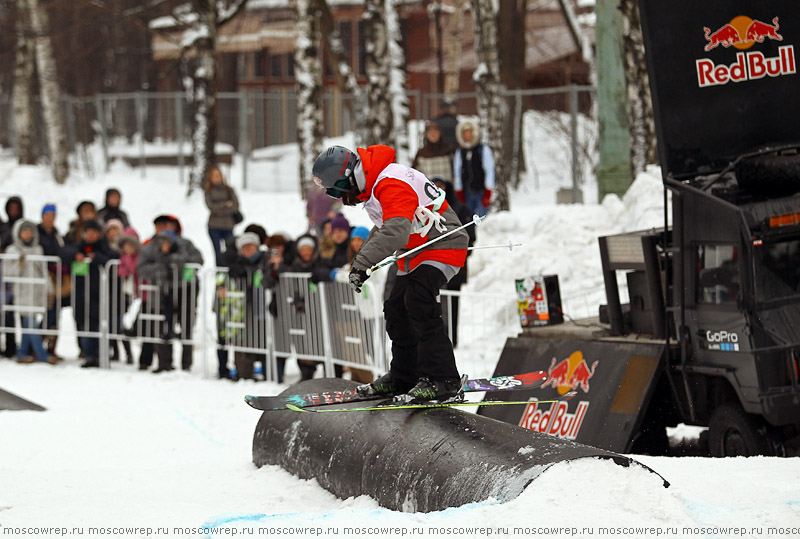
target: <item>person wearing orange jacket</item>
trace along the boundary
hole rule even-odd
[[[398,256],[421,245],[427,245],[412,255],[397,259],[398,271],[397,279],[384,305],[387,332],[392,341],[392,359],[389,372],[370,383],[358,387],[363,395],[394,395],[394,401],[402,403],[463,400],[463,383],[456,366],[452,343],[448,338],[437,299],[440,290],[459,270],[466,261],[468,237],[463,229],[437,241],[433,241],[461,226],[458,217],[446,202],[444,193],[429,179],[417,170],[395,163],[395,150],[388,146],[376,145],[355,152],[340,146],[333,146],[322,152],[312,168],[313,179],[329,196],[342,199],[345,205],[354,206],[361,203],[375,226],[352,263],[349,278],[350,286],[358,293],[369,276],[367,270],[390,256]]]

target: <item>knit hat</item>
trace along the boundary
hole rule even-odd
[[[56,205],[53,203],[48,203],[43,206],[42,211],[42,215],[43,217],[45,213],[49,212],[56,213]]]
[[[369,234],[369,230],[366,227],[360,226],[353,228],[350,234],[350,238],[361,238],[362,240],[366,240]]]
[[[315,250],[316,244],[315,239],[310,236],[303,236],[297,240],[296,245],[296,249],[298,250],[303,247],[308,246]]]
[[[334,217],[331,222],[331,227],[332,231],[339,229],[346,230],[349,234],[350,230],[350,225],[346,218],[340,214]]]
[[[103,229],[106,233],[110,229],[116,227],[122,232],[124,228],[123,222],[118,219],[109,219],[105,224]]]
[[[86,221],[84,225],[84,231],[91,229],[94,229],[98,231],[102,231],[102,229],[98,221],[94,219],[89,219],[91,220]]]
[[[278,233],[269,237],[268,242],[268,246],[271,248],[284,245],[287,243],[287,237],[282,234]]]
[[[255,245],[257,248],[260,244],[259,238],[257,234],[252,232],[245,232],[238,237],[235,241],[235,244],[238,251],[242,251],[243,247],[247,245]]]

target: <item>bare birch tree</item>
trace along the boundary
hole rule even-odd
[[[27,0],[28,13],[34,42],[36,63],[38,73],[44,117],[50,155],[51,166],[56,183],[65,183],[69,172],[66,127],[64,111],[61,105],[61,93],[57,77],[56,67],[51,40],[49,34],[49,20],[47,12],[38,0]]]
[[[34,53],[29,24],[28,6],[26,0],[16,0],[16,18],[15,22],[16,40],[13,92],[14,114],[14,122],[16,133],[16,144],[19,164],[31,165],[36,163],[36,154],[33,133],[33,99]]]
[[[366,46],[366,70],[368,83],[367,92],[367,108],[366,129],[367,137],[364,144],[385,144],[390,141],[394,132],[392,104],[390,91],[391,73],[391,62],[388,49],[388,31],[386,21],[386,0],[365,0],[364,15]]]
[[[365,127],[364,94],[358,85],[356,77],[351,67],[339,32],[335,24],[331,10],[326,0],[315,0],[320,26],[322,46],[337,87],[344,94],[352,97],[345,102],[355,125],[355,141],[357,145],[362,145],[365,138]]]
[[[501,210],[509,210],[509,198],[506,169],[506,158],[503,143],[504,122],[506,115],[506,108],[502,93],[504,88],[500,80],[499,60],[497,50],[497,17],[494,0],[471,0],[477,60],[476,70],[473,76],[478,96],[478,108],[482,132],[486,134],[484,141],[494,152],[496,171],[496,181],[494,206]]]
[[[216,127],[217,39],[219,29],[242,11],[247,4],[247,0],[193,0],[187,5],[181,5],[173,10],[173,16],[184,29],[183,40],[184,87],[187,93],[187,99],[193,109],[193,123],[192,146],[193,162],[189,187],[189,193],[204,182],[208,169],[215,164]],[[191,60],[188,54],[190,50],[194,53]]]
[[[463,42],[462,38],[465,12],[468,4],[468,0],[455,0],[454,5],[454,12],[451,20],[448,25],[448,38],[445,42],[447,59],[446,64],[444,88],[444,93],[451,99],[458,93],[460,84],[461,62]]]
[[[295,54],[295,77],[298,85],[297,98],[298,122],[297,134],[300,153],[299,168],[301,190],[302,194],[312,185],[311,172],[316,158],[322,150],[323,142],[322,73],[318,45],[320,41],[320,25],[316,0],[295,0],[297,40]]]
[[[402,40],[399,17],[394,4],[394,0],[385,0],[385,7],[387,27],[387,49],[389,53],[390,85],[393,133],[390,140],[399,154],[399,160],[408,162],[408,148],[409,144],[407,127],[410,114],[408,98],[405,89],[406,78],[405,71],[405,59],[402,44]]]
[[[619,6],[624,22],[623,42],[631,142],[631,169],[634,176],[643,171],[648,163],[657,163],[657,152],[653,109],[649,88],[649,78],[647,70],[638,4],[638,0],[620,0]]]

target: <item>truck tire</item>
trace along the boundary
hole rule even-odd
[[[730,402],[721,405],[714,409],[709,422],[708,437],[710,456],[719,457],[768,455],[772,454],[771,446],[766,436],[759,427],[759,423],[755,419],[744,412],[739,404]]]
[[[735,167],[735,174],[740,187],[748,191],[773,195],[787,196],[800,191],[800,155],[763,155],[740,161]]]

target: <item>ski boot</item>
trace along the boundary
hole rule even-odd
[[[365,397],[382,396],[391,396],[408,390],[412,384],[402,382],[389,372],[377,378],[370,383],[357,386],[356,390],[359,396]]]
[[[397,404],[420,404],[424,403],[439,404],[462,402],[464,399],[464,391],[468,378],[465,374],[460,378],[450,378],[433,380],[427,377],[422,377],[418,380],[417,384],[406,393],[397,395],[393,398],[392,403]]]

